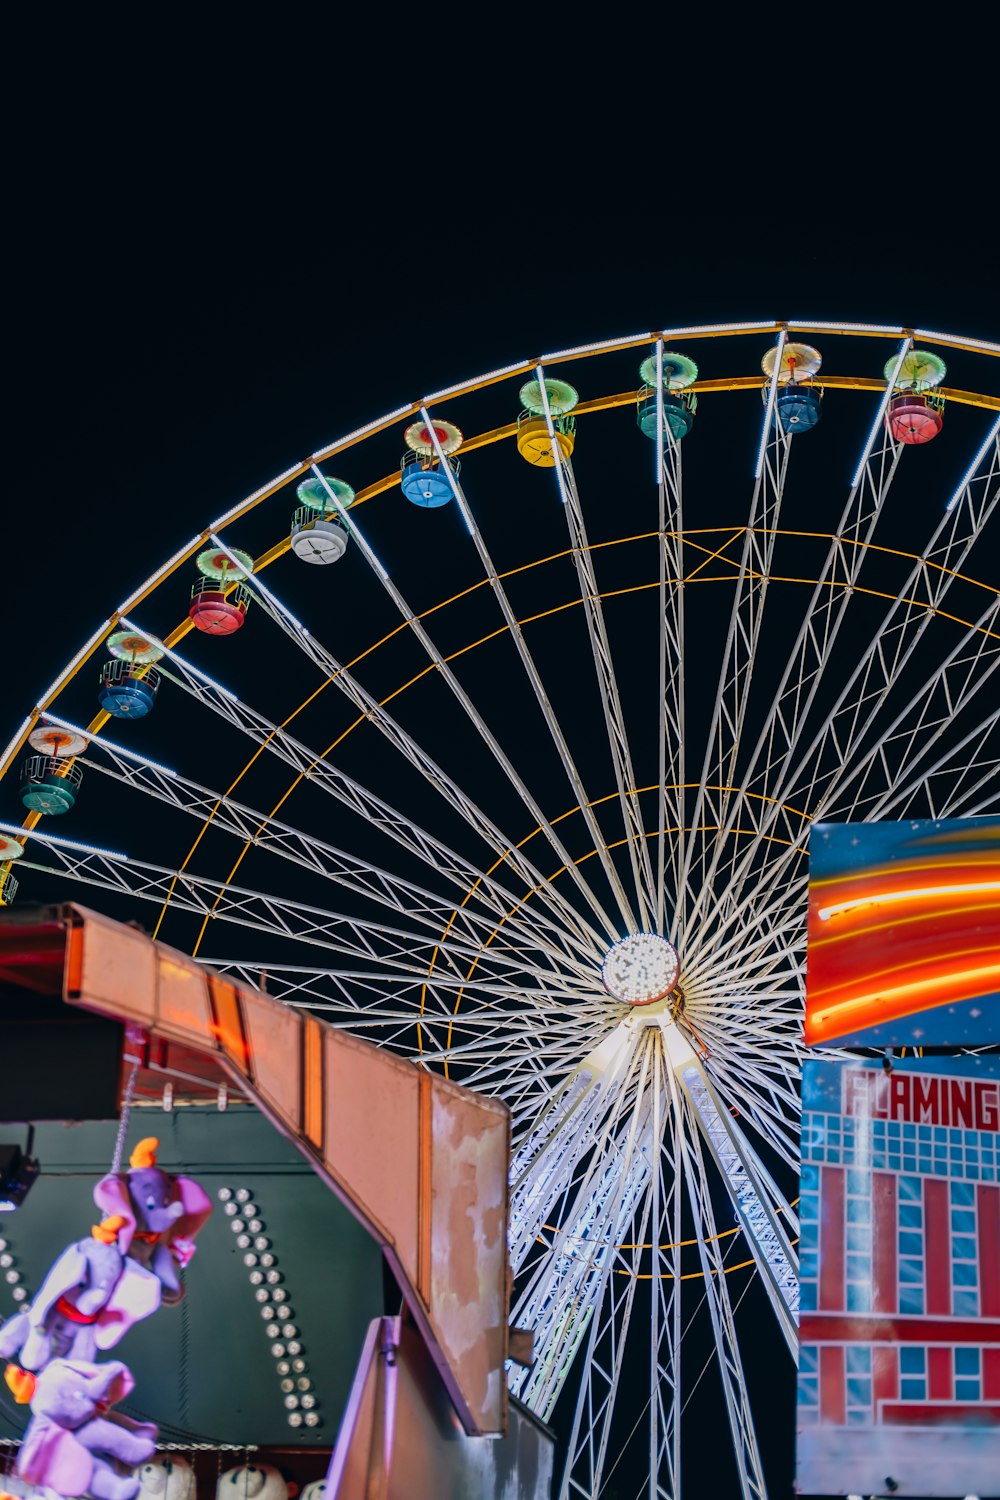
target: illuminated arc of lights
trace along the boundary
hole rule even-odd
[[[1000,961],[942,975],[936,974],[885,989],[836,1002],[807,1020],[807,1032],[815,1036],[827,1032],[832,1024],[836,1024],[839,1035],[848,1017],[862,1018],[869,1012],[881,1022],[902,1019],[925,1008],[922,998],[929,994],[941,1004],[955,1004],[967,1000],[982,998],[990,991],[983,987],[985,982],[994,987],[1000,980]],[[960,987],[963,993],[944,993],[942,987],[945,980]]]
[[[991,893],[1000,893],[1000,881],[972,883],[927,887],[861,896],[820,908],[818,914],[820,920],[826,921],[835,915],[864,906],[875,906],[933,898]]]

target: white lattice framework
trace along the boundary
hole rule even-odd
[[[745,1500],[766,1495],[732,1263],[746,1262],[776,1318],[775,1350],[795,1351],[798,1297],[795,1199],[807,837],[810,821],[978,814],[998,807],[1000,606],[993,552],[977,546],[1000,499],[1000,426],[983,397],[968,418],[980,423],[946,490],[929,503],[930,533],[886,549],[879,539],[893,484],[922,459],[894,442],[883,421],[892,386],[835,398],[870,404],[871,430],[826,533],[812,533],[822,559],[773,605],[782,547],[802,523],[784,524],[800,446],[825,436],[790,437],[777,418],[778,376],[758,381],[744,520],[707,541],[690,528],[711,506],[702,487],[685,495],[682,452],[660,405],[647,507],[657,555],[648,628],[657,652],[649,715],[638,720],[615,629],[616,591],[603,588],[601,546],[591,541],[586,445],[599,440],[601,416],[581,416],[579,450],[555,463],[551,501],[563,509],[582,647],[575,669],[590,741],[560,712],[539,651],[540,619],[515,603],[514,573],[495,562],[471,456],[460,478],[445,462],[430,418],[468,391],[536,379],[554,453],[559,451],[544,378],[562,364],[640,346],[638,337],[528,361],[416,402],[323,450],[217,520],[119,609],[67,667],[0,758],[5,773],[37,720],[75,727],[69,686],[106,634],[122,625],[156,640],[145,619],[149,598],[205,540],[227,550],[249,511],[328,459],[418,412],[427,423],[464,526],[452,536],[508,644],[560,773],[561,792],[535,789],[534,743],[520,743],[485,681],[470,685],[431,610],[417,611],[373,550],[379,515],[340,508],[351,537],[351,588],[379,593],[523,818],[504,827],[459,765],[429,751],[390,695],[366,687],[364,654],[347,662],[325,636],[321,606],[305,625],[285,602],[280,566],[249,579],[257,629],[323,679],[425,792],[417,806],[374,787],[301,736],[296,725],[220,684],[202,667],[198,639],[169,639],[161,668],[173,708],[200,725],[222,724],[253,760],[307,784],[344,840],[296,824],[293,807],[257,808],[237,780],[226,791],[152,760],[95,720],[83,760],[89,782],[124,810],[148,808],[252,855],[253,879],[163,861],[129,834],[142,820],[123,810],[122,854],[72,837],[72,825],[28,819],[19,869],[97,887],[112,899],[194,917],[215,939],[200,955],[254,984],[265,968],[271,992],[507,1100],[513,1113],[511,1261],[517,1279],[512,1319],[535,1330],[536,1364],[510,1373],[512,1390],[565,1435],[568,1454],[560,1495],[596,1498],[615,1475],[642,1473],[641,1494],[680,1500],[686,1405],[709,1365],[732,1441],[733,1471]],[[682,957],[678,993],[632,1010],[601,989],[600,963],[610,944],[630,931],[662,932]],[[645,345],[661,370],[665,344],[722,333],[781,345],[791,335],[881,337],[887,354],[930,339],[992,364],[1000,349],[971,340],[854,325],[749,325],[652,333]],[[710,664],[689,606],[708,557],[719,567],[719,627]],[[781,609],[781,660],[767,631],[775,607]],[[593,735],[605,749],[601,785],[594,780]]]

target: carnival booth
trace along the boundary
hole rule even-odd
[[[257,1500],[514,1494],[536,1500],[550,1493],[551,1434],[507,1395],[505,1362],[512,1353],[508,1317],[507,1220],[508,1121],[507,1110],[245,986],[236,985],[139,932],[73,905],[0,919],[3,1097],[0,1107],[0,1324],[0,1492],[101,1500]]]

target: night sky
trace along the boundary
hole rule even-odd
[[[792,316],[897,323],[1000,340],[1000,299],[985,182],[995,145],[965,112],[961,128],[920,131],[919,156],[895,154],[881,122],[899,80],[867,78],[865,109],[847,77],[835,86],[853,124],[839,129],[819,99],[767,124],[774,63],[728,96],[702,53],[699,76],[641,82],[592,36],[585,63],[555,52],[554,80],[542,65],[529,80],[515,38],[529,22],[515,17],[491,65],[430,58],[423,44],[428,17],[410,17],[404,42],[343,36],[328,50],[310,36],[205,37],[113,38],[126,63],[104,61],[105,39],[81,25],[51,56],[41,35],[31,40],[40,65],[16,84],[23,125],[6,194],[15,206],[7,281],[7,440],[3,539],[7,590],[3,743],[89,632],[172,551],[216,515],[309,451],[417,395],[543,350],[669,325]],[[788,1494],[790,1431],[763,1432],[775,1495]],[[705,1441],[726,1427],[721,1402],[704,1410]],[[13,785],[4,783],[2,817],[17,820]],[[776,1348],[762,1313],[762,1350]]]

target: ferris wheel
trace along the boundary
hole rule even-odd
[[[768,1491],[759,1435],[773,1367],[796,1356],[798,1296],[796,1195],[807,847],[811,822],[983,814],[1000,806],[1000,592],[993,513],[1000,498],[1000,347],[970,338],[860,324],[758,322],[658,331],[527,359],[412,402],[321,449],[218,517],[107,617],[38,702],[2,755],[1,901],[50,895],[74,881],[204,960],[509,1104],[513,1123],[511,1206],[512,1322],[534,1331],[534,1364],[510,1369],[510,1389],[565,1439],[561,1496],[674,1496],[705,1466],[704,1402],[715,1412],[717,1460],[749,1500]]]

